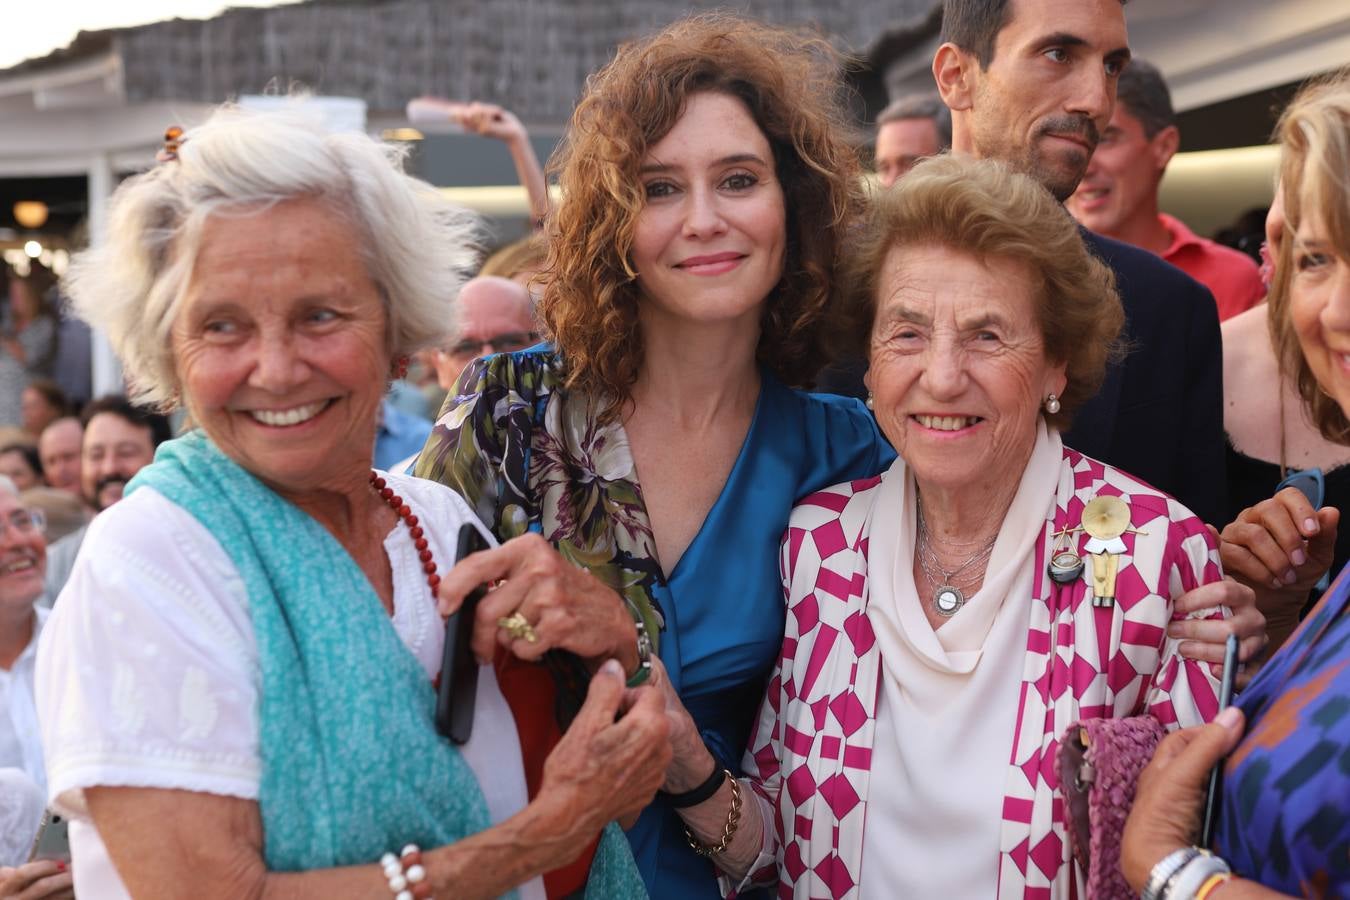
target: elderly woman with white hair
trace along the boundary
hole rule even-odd
[[[600,848],[585,878],[587,896],[635,896],[642,888],[625,841],[610,822],[642,808],[660,784],[670,755],[662,701],[651,689],[625,690],[616,648],[565,643],[599,672],[567,737],[532,770],[527,736],[536,707],[480,665],[471,737],[460,747],[439,736],[432,721],[444,634],[437,607],[440,573],[451,565],[457,531],[477,519],[458,495],[436,484],[371,470],[379,400],[405,354],[443,340],[471,245],[472,223],[427,185],[403,175],[391,150],[360,134],[331,134],[296,113],[253,115],[226,109],[170,145],[156,169],[123,183],[112,200],[110,241],[73,262],[69,290],[82,315],[111,336],[137,399],[163,406],[182,404],[200,430],[165,444],[118,504],[96,519],[39,648],[38,700],[53,806],[68,816],[79,897],[545,897],[547,872],[564,866],[600,834]],[[473,629],[480,657],[498,625],[478,618]]]

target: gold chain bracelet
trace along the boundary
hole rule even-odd
[[[730,771],[724,770],[725,776],[730,782],[732,790],[731,804],[723,830],[722,838],[717,844],[711,845],[702,844],[688,827],[685,828],[687,840],[691,848],[700,856],[709,857],[713,855],[723,853],[729,846],[739,824],[742,804],[739,783]]]

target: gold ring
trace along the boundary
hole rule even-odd
[[[533,643],[537,641],[537,636],[531,625],[518,610],[510,616],[499,618],[497,623],[499,627],[503,629],[514,639]]]

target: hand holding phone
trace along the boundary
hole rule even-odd
[[[63,816],[48,810],[44,815],[29,853],[28,861],[50,860],[69,863],[71,858],[68,834],[68,820]]]
[[[1219,697],[1219,712],[1231,705],[1233,699],[1238,666],[1238,638],[1234,635],[1229,635],[1225,644],[1225,650]],[[1219,760],[1211,771],[1204,806],[1202,827],[1199,846],[1206,848],[1211,845],[1218,791],[1223,761]]]
[[[468,109],[469,104],[432,96],[423,96],[409,101],[405,110],[408,121],[413,125],[425,131],[444,133],[458,133],[464,130],[460,118]]]

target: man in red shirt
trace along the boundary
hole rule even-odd
[[[1208,287],[1216,299],[1220,321],[1258,304],[1265,294],[1256,263],[1246,255],[1194,234],[1181,221],[1158,211],[1158,191],[1166,166],[1179,147],[1179,135],[1167,85],[1156,68],[1140,59],[1132,59],[1119,78],[1115,111],[1094,153],[1086,174],[1066,205],[1081,224],[1095,232],[1152,251]]]

